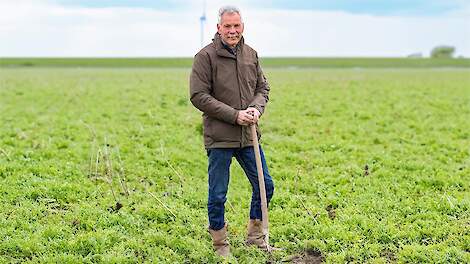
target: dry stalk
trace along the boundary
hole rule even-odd
[[[182,177],[178,172],[171,164],[167,159],[166,161],[168,165],[174,172],[179,178],[180,182],[180,187],[183,188],[183,179]]]
[[[94,142],[96,138],[97,138],[95,130],[89,125],[82,120],[80,120],[90,131],[92,135],[93,139]]]
[[[122,162],[119,150],[119,148],[117,148],[117,153],[119,164],[119,169],[118,178],[120,183],[123,190],[127,197],[128,195],[129,197],[129,193],[124,172],[124,169],[122,165]],[[121,176],[122,174],[122,178]]]
[[[227,203],[233,212],[237,212],[236,211],[232,204],[228,199],[227,202]]]
[[[3,154],[5,155],[8,160],[10,160],[9,154],[3,149],[1,147],[0,150],[2,153]]]
[[[98,176],[98,169],[99,159],[101,154],[101,150],[102,149],[98,148],[96,156],[95,169],[95,183],[96,183]]]
[[[91,147],[90,154],[89,174],[90,178],[93,174],[92,175],[93,166],[93,154],[95,153],[96,143],[96,133],[93,127],[92,127],[86,123],[82,120],[79,121],[84,124],[88,129],[89,130],[92,137]],[[99,149],[97,155],[96,159],[98,159]],[[96,162],[96,166],[95,169],[97,169],[97,163],[99,162]],[[95,172],[95,177],[97,177],[97,175]]]
[[[300,179],[300,177],[301,169],[299,168],[298,167],[296,177],[294,177],[294,193],[298,193],[298,179]]]
[[[170,168],[178,177],[180,181],[180,187],[183,188],[183,178],[179,172],[174,168],[170,162],[166,157],[164,150],[163,144],[164,143],[160,142],[160,149],[162,156],[165,160],[167,164]]]
[[[117,200],[113,186],[113,172],[112,165],[109,154],[108,149],[108,147],[106,139],[105,138],[104,156],[103,156],[105,164],[104,171],[105,169],[105,173],[104,173],[107,177],[107,182],[108,182],[110,187],[115,201],[118,202],[118,200]]]
[[[93,175],[93,164],[95,149],[95,145],[93,140],[92,146],[90,151],[90,155],[89,170],[89,177],[92,177]]]
[[[114,199],[118,204],[118,200],[113,186],[114,180],[114,173],[112,161],[111,152],[107,143],[107,137],[104,138],[105,143],[103,148],[97,148],[97,135],[95,129],[91,126],[86,123],[82,120],[80,120],[89,130],[92,138],[90,155],[89,170],[89,175],[93,177],[96,185],[98,178],[104,179],[108,183],[112,193]],[[121,176],[121,174],[124,175],[124,170],[122,166],[122,160],[118,151],[118,155],[120,170],[118,173],[118,179],[124,194],[125,193],[128,197],[129,193],[125,180]]]
[[[309,216],[311,216],[313,220],[314,220],[317,225],[318,223],[316,219],[316,216],[318,216],[318,214],[314,215],[313,214],[304,203],[301,197],[297,196],[302,205],[307,212]]]
[[[161,200],[152,193],[149,191],[147,191],[151,196],[157,200],[160,204],[161,205],[169,212],[170,212],[175,219],[177,218],[175,214],[171,211],[171,209],[166,206]]]

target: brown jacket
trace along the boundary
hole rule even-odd
[[[256,51],[244,43],[243,36],[236,48],[236,56],[232,54],[223,46],[220,36],[216,33],[212,43],[208,45],[195,55],[190,80],[190,98],[193,105],[203,112],[203,125],[204,143],[206,148],[232,148],[252,146],[251,131],[248,126],[241,126],[236,123],[239,110],[243,110],[251,106],[257,108],[262,115],[268,100],[269,86],[260,67]]]

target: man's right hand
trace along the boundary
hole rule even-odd
[[[237,124],[241,125],[246,126],[253,124],[254,124],[254,117],[252,111],[253,110],[241,110],[238,112],[237,123]]]

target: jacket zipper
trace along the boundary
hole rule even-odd
[[[240,104],[240,108],[244,107],[243,106],[241,93],[240,84],[240,79],[238,67],[238,54],[236,55],[235,56],[236,64],[236,68],[237,80],[239,92]],[[243,126],[240,126],[240,149],[243,145]]]

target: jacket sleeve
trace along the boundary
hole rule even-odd
[[[195,56],[190,77],[190,100],[195,107],[209,116],[210,116],[228,123],[235,124],[238,116],[238,111],[230,106],[218,100],[212,96],[212,68],[208,53],[200,52]]]
[[[253,99],[249,106],[255,108],[259,111],[261,115],[264,113],[265,107],[267,103],[269,100],[269,95],[270,87],[264,75],[260,66],[259,61],[257,54],[256,53],[257,75],[257,81]]]

